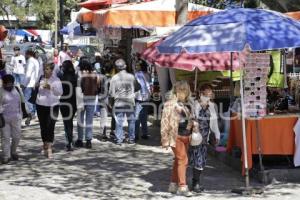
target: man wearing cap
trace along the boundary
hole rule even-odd
[[[135,144],[135,116],[134,112],[135,102],[135,94],[140,88],[140,86],[136,80],[134,76],[126,71],[126,64],[123,59],[119,59],[115,61],[116,68],[119,72],[113,76],[110,82],[109,94],[114,100],[113,116],[115,117],[116,123],[116,144],[121,145],[125,138],[123,130],[123,123],[126,115],[128,121],[129,137],[128,144]]]
[[[20,54],[20,48],[17,46],[16,45],[13,49],[15,54],[12,58],[11,61],[11,66],[13,66],[13,75],[15,79],[15,83],[18,85],[20,85],[25,72],[25,68],[24,68],[26,64],[26,61],[24,56]]]

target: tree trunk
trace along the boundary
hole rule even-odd
[[[176,0],[176,24],[180,25],[184,25],[188,20],[188,0]]]
[[[12,28],[12,24],[10,18],[9,17],[9,13],[5,6],[5,5],[0,4],[0,8],[5,14],[7,18],[8,22],[10,28]]]

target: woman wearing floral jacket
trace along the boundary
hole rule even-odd
[[[186,171],[188,163],[188,150],[190,139],[190,128],[191,121],[190,119],[191,113],[188,106],[187,107],[190,95],[190,87],[186,81],[180,81],[175,84],[172,93],[172,97],[165,103],[162,115],[161,126],[161,139],[162,147],[167,149],[171,147],[175,157],[173,165],[173,169],[172,173],[171,182],[169,188],[169,192],[174,193],[185,196],[192,196],[192,194],[188,189],[186,181]]]

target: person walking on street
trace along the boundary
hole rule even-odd
[[[136,99],[136,111],[135,116],[136,114],[135,133],[136,140],[140,139],[139,138],[140,126],[141,123],[142,129],[142,134],[141,138],[143,139],[147,139],[149,138],[147,121],[148,121],[148,110],[147,103],[149,102],[151,94],[150,84],[151,78],[148,72],[147,63],[144,61],[140,60],[137,65],[137,73],[136,71],[135,76],[136,80],[140,83],[141,89],[137,92]]]
[[[20,48],[17,46],[16,46],[13,48],[15,55],[12,57],[10,65],[13,66],[13,75],[15,79],[15,84],[17,85],[21,85],[23,77],[25,73],[25,68],[26,62],[25,57],[21,54],[20,53]]]
[[[98,102],[100,114],[100,135],[102,136],[102,140],[106,141],[108,139],[107,134],[108,113],[108,99],[109,83],[109,79],[105,76],[106,72],[104,68],[101,68],[101,72],[98,75],[100,86],[98,96]]]
[[[167,149],[171,147],[175,157],[174,160],[172,174],[171,178],[171,182],[169,186],[169,192],[188,197],[192,196],[192,194],[189,190],[187,185],[186,176],[186,172],[188,164],[188,151],[190,139],[191,121],[191,113],[187,105],[190,95],[190,87],[186,81],[179,81],[174,85],[171,97],[164,105],[161,122],[161,141],[162,147]]]
[[[58,59],[58,66],[61,66],[64,61],[68,60],[72,60],[71,54],[68,47],[68,44],[64,43],[63,46],[62,50],[59,52]]]
[[[129,131],[129,139],[128,144],[135,144],[135,92],[140,90],[140,85],[136,80],[134,76],[126,71],[126,62],[122,59],[116,59],[115,64],[116,68],[119,72],[113,76],[110,82],[109,94],[114,100],[113,115],[116,121],[116,144],[120,146],[125,138],[123,130],[123,123],[126,115],[128,121]]]
[[[87,59],[88,58],[82,58],[79,63],[80,69],[80,73],[79,77],[81,89],[83,94],[83,108],[78,109],[78,117],[77,121],[78,135],[77,142],[76,140],[75,146],[79,147],[83,147],[83,139],[84,133],[85,131],[86,148],[92,148],[93,130],[93,118],[94,114],[96,97],[98,92],[99,86],[99,81],[97,75],[93,70],[93,68],[91,64]]]
[[[35,105],[29,102],[29,100],[32,94],[34,88],[39,79],[38,77],[39,73],[39,62],[34,57],[34,53],[32,49],[28,49],[30,50],[27,50],[25,55],[27,59],[26,66],[25,76],[21,86],[23,90],[25,99],[28,109],[30,113],[30,117],[25,121],[26,125],[29,125],[32,118],[35,118]]]
[[[45,155],[49,158],[53,158],[52,151],[52,145],[54,141],[54,134],[55,126],[57,119],[59,111],[59,99],[63,92],[61,81],[57,77],[53,75],[53,72],[55,65],[52,63],[44,65],[44,75],[39,83],[37,96],[36,103],[37,113],[40,124],[42,143],[43,141],[43,151]]]
[[[102,74],[103,69],[102,64],[101,54],[98,52],[96,52],[95,55],[95,62],[93,63],[94,69],[97,74],[99,77],[100,79],[100,77],[103,73]],[[94,114],[96,117],[100,117],[100,107],[99,103],[100,103],[98,99],[99,98],[97,95],[96,101],[95,112]]]
[[[37,61],[38,59],[39,67],[39,72],[38,76],[39,78],[44,75],[44,68],[43,70],[44,66],[44,63],[41,56],[39,54],[37,50],[34,50],[34,56]]]
[[[218,144],[220,139],[220,133],[218,125],[217,117],[217,113],[215,109],[215,105],[210,101],[213,95],[212,88],[209,84],[205,84],[200,87],[198,98],[194,103],[193,110],[196,121],[198,125],[199,134],[201,134],[202,142],[199,144],[191,145],[189,149],[189,158],[190,164],[193,169],[192,188],[193,192],[200,192],[204,189],[201,185],[201,180],[200,176],[206,165],[207,157],[207,147],[210,133],[213,132],[215,135],[216,140],[216,144]]]
[[[19,157],[17,153],[17,149],[21,136],[21,131],[22,113],[21,104],[23,100],[24,102],[24,97],[22,92],[20,88],[16,88],[19,86],[14,86],[14,77],[8,74],[3,77],[3,86],[0,90],[0,112],[3,116],[5,122],[5,126],[0,130],[1,134],[2,151],[3,153],[2,163],[4,164],[8,163],[11,159],[14,160],[18,160]]]
[[[63,94],[60,99],[60,111],[62,115],[64,124],[65,134],[67,145],[66,144],[67,151],[72,151],[73,139],[73,119],[75,115],[77,109],[76,104],[76,94],[77,78],[73,64],[70,60],[68,60],[63,62],[61,69],[61,73],[60,77],[59,77],[62,83],[63,90]]]

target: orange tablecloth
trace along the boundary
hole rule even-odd
[[[298,119],[297,117],[285,116],[268,117],[260,119],[258,121],[259,134],[262,152],[263,155],[293,155],[295,150],[295,135],[293,129]],[[248,162],[249,169],[251,169],[253,165],[252,159],[252,155],[258,154],[258,149],[256,125],[256,120],[248,119],[246,121],[247,146]],[[237,146],[241,148],[242,152],[243,170],[244,175],[244,155],[242,141],[242,125],[241,120],[235,119],[231,121],[230,132],[227,147],[227,151],[231,152],[233,146]]]

